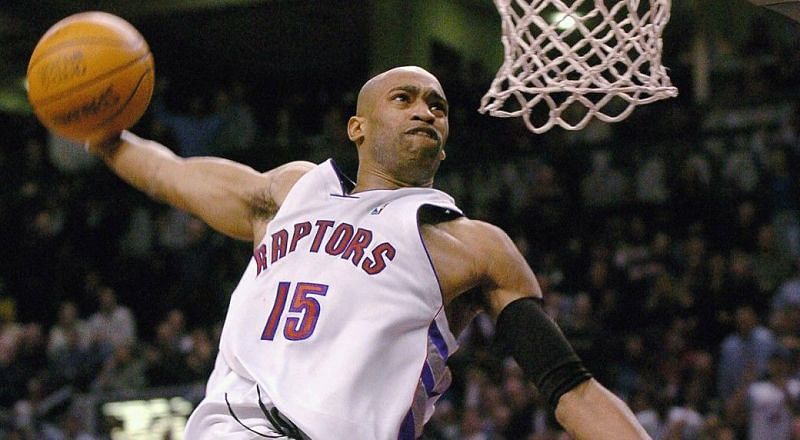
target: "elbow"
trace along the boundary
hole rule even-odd
[[[599,385],[593,377],[579,384],[560,396],[555,407],[555,416],[557,421],[564,426],[569,419],[570,412],[570,408],[576,406],[591,405],[591,387]]]

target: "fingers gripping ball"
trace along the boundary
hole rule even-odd
[[[154,84],[154,66],[152,54],[144,38],[130,23],[114,15],[102,12],[85,12],[70,16],[53,25],[42,37],[33,51],[27,70],[28,97],[37,117],[48,129],[61,136],[80,142],[102,139],[134,125],[145,112],[152,96]]]

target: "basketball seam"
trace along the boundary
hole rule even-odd
[[[147,52],[141,56],[102,74],[86,80],[54,95],[52,95],[44,99],[37,101],[32,101],[31,104],[35,106],[44,106],[54,101],[56,101],[73,92],[86,86],[87,84],[98,81],[113,75],[120,71],[125,69],[151,55],[151,53]]]
[[[126,100],[123,105],[119,106],[118,111],[104,120],[99,123],[95,125],[95,129],[101,127],[121,114],[127,107],[127,106],[136,94],[141,86],[144,79],[153,69],[147,68],[143,73],[137,82],[131,93]]]
[[[127,44],[123,41],[106,38],[88,37],[81,37],[83,38],[63,42],[49,48],[35,59],[32,59],[28,66],[27,73],[29,74],[35,66],[47,56],[56,51],[73,46],[87,43],[104,44],[111,46],[127,47]],[[136,51],[141,49],[143,45],[146,47],[146,42],[143,38],[139,38],[138,45],[131,50]]]

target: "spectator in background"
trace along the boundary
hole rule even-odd
[[[695,154],[686,158],[680,166],[680,171],[670,193],[672,197],[670,203],[674,211],[682,214],[674,217],[671,227],[680,234],[687,232],[692,225],[699,221],[703,224],[711,215],[712,206],[711,199],[712,171],[708,160],[700,154]]]
[[[136,325],[134,316],[128,308],[118,303],[116,292],[110,286],[102,286],[97,293],[99,307],[98,311],[91,316],[88,322],[93,343],[101,350],[104,358],[109,355],[118,347],[122,345],[130,345],[136,343]]]
[[[65,416],[59,425],[58,429],[53,435],[52,440],[100,440],[102,439],[91,434],[87,430],[85,420],[78,414],[74,414],[70,413]]]
[[[734,395],[728,404],[731,414],[742,414],[746,415],[749,433],[748,440],[792,440],[793,420],[800,410],[800,380],[791,376],[792,354],[782,346],[776,346],[768,359],[766,377],[751,384],[744,390]]]
[[[22,327],[16,320],[16,307],[14,301],[9,298],[0,298],[0,407],[10,407],[19,397],[25,393],[27,376],[30,372],[24,370],[23,366],[17,361],[19,340],[21,339]]]
[[[43,383],[42,377],[32,377],[27,381],[26,392],[18,397],[13,408],[13,423],[14,427],[23,433],[24,438],[34,439],[40,437],[39,426],[39,419],[42,414],[40,407],[44,402],[46,395],[45,387]]]
[[[608,208],[615,208],[627,201],[629,194],[629,181],[622,171],[612,165],[612,158],[609,151],[595,151],[592,157],[592,170],[581,182],[581,194],[584,205],[591,210],[602,211]]]
[[[86,390],[93,379],[96,372],[102,364],[104,353],[91,343],[91,332],[86,335],[81,334],[76,327],[64,329],[63,336],[63,342],[53,346],[53,350],[48,352],[48,365],[54,381],[63,384],[71,384],[80,390]]]
[[[21,159],[14,163],[13,172],[6,177],[13,186],[16,193],[10,201],[18,203],[27,211],[31,209],[29,205],[38,206],[33,203],[25,203],[42,199],[53,180],[55,174],[53,164],[49,161],[42,141],[36,138],[27,138],[25,142],[25,146],[21,155]],[[78,154],[91,158],[88,153],[81,150]]]
[[[16,362],[24,371],[33,372],[45,371],[47,364],[46,348],[47,344],[41,324],[37,322],[30,322],[22,326],[23,330],[20,336],[19,343],[17,350],[17,357]]]
[[[22,332],[22,326],[17,322],[16,311],[16,304],[14,300],[10,298],[0,298],[0,357],[10,357],[16,353]]]
[[[144,353],[146,364],[145,373],[148,383],[153,386],[168,386],[188,382],[194,379],[187,370],[186,361],[186,355],[191,346],[187,348],[182,320],[175,318],[176,313],[172,313],[158,324],[156,332],[155,341],[146,348]]]
[[[13,426],[23,434],[22,439],[40,439],[45,440],[58,439],[59,430],[54,417],[65,408],[73,394],[67,386],[54,391],[49,388],[43,375],[37,374],[28,379],[27,390],[16,402],[13,409]]]
[[[751,305],[758,315],[765,313],[770,299],[760,293],[759,286],[753,272],[753,265],[751,259],[750,254],[739,250],[735,250],[730,253],[728,272],[724,282],[725,301],[718,306],[723,309],[727,306],[728,310],[733,310],[738,307],[744,305]]]
[[[241,81],[235,81],[230,88],[220,88],[214,96],[213,107],[214,113],[218,115],[221,121],[213,142],[213,147],[215,154],[234,159],[247,157],[247,153],[253,146],[259,131],[258,125],[255,118],[255,112],[246,100],[246,87]]]
[[[568,209],[570,201],[561,181],[558,172],[552,165],[545,163],[532,163],[534,172],[529,185],[524,185],[527,189],[527,198],[522,205],[519,218],[525,219],[525,222],[515,221],[524,225],[528,238],[536,240],[538,251],[545,251],[553,249],[559,249],[563,244],[565,237],[574,229],[577,222],[572,221],[568,214]]]
[[[209,281],[209,274],[213,273],[212,264],[216,242],[211,241],[212,231],[199,219],[182,211],[170,208],[164,211],[158,219],[158,241],[172,278],[170,288],[161,294],[161,304],[167,307],[178,307],[186,311],[192,316],[207,319],[215,312],[209,310],[209,306],[217,304],[217,299],[213,296],[217,291]]]
[[[163,98],[163,94],[169,86],[169,80],[162,78],[157,85],[157,92],[154,97],[151,107],[155,118],[168,129],[175,142],[176,152],[185,157],[206,156],[212,154],[214,143],[223,124],[223,117],[214,109],[209,109],[203,97],[198,94],[191,95],[188,99],[188,105],[185,113],[174,112],[168,108]]]
[[[778,288],[776,293],[773,298],[771,306],[772,310],[782,309],[787,306],[791,306],[800,307],[800,258],[796,258],[794,265],[794,271],[791,277],[783,280]]]
[[[47,145],[49,162],[60,172],[67,175],[86,173],[98,163],[98,160],[78,145],[71,141],[51,133],[48,134]]]
[[[438,403],[435,411],[429,424],[429,429],[431,437],[438,440],[458,440],[459,429],[459,415],[452,400],[448,400],[443,397]]]
[[[750,151],[740,148],[728,154],[723,166],[722,175],[728,187],[732,197],[737,200],[743,198],[753,196],[760,182],[760,172]]]
[[[752,306],[743,305],[737,309],[735,315],[736,331],[725,338],[721,346],[718,374],[718,396],[724,400],[731,398],[737,390],[743,389],[766,372],[768,360],[776,345],[774,336],[771,330],[759,324],[757,315]]]
[[[703,423],[703,416],[700,412],[703,405],[702,401],[706,397],[702,382],[696,380],[690,382],[684,391],[682,398],[670,408],[667,414],[666,431],[662,438],[665,439],[688,440],[695,440],[699,438]]]
[[[107,358],[102,368],[90,387],[95,391],[104,392],[133,392],[139,390],[144,389],[146,385],[145,374],[145,363],[138,351],[134,346],[123,344],[116,347],[111,356]]]
[[[75,303],[71,301],[61,302],[56,323],[50,328],[47,346],[47,353],[49,358],[54,358],[61,352],[73,344],[78,349],[84,350],[89,347],[91,340],[91,333],[87,323],[80,319],[78,309]]]
[[[766,298],[772,298],[779,284],[791,274],[791,260],[785,254],[781,252],[776,242],[774,230],[773,226],[769,224],[764,224],[759,229],[757,234],[756,251],[752,258],[752,270],[760,292]]]
[[[717,414],[713,414],[705,418],[699,437],[700,440],[736,440],[736,435],[732,428]]]
[[[636,199],[638,203],[649,208],[658,207],[664,205],[668,200],[670,195],[667,183],[667,173],[666,164],[660,155],[651,155],[644,160],[639,166],[636,171],[635,183],[636,187]]]
[[[732,247],[736,249],[751,253],[756,251],[758,232],[762,224],[761,214],[758,208],[754,202],[750,200],[743,200],[737,207],[733,222],[727,230],[727,237],[723,237],[728,247]]]
[[[459,436],[458,438],[464,440],[490,440],[494,438],[486,428],[486,424],[482,417],[482,413],[477,408],[466,408],[461,416],[461,422]]]
[[[559,323],[564,334],[583,361],[598,374],[604,370],[605,366],[601,360],[602,347],[601,342],[601,325],[594,311],[591,297],[586,292],[581,292],[574,299],[571,311]]]
[[[204,380],[211,374],[214,365],[217,345],[209,336],[208,332],[202,329],[195,329],[191,334],[190,348],[185,357],[185,361],[188,374],[186,381],[200,381]]]
[[[774,225],[777,239],[782,251],[794,257],[800,256],[800,187],[796,170],[793,173],[789,165],[789,160],[785,151],[781,149],[775,149],[768,156],[765,188],[767,197],[770,203],[770,207],[773,214],[772,221]]]

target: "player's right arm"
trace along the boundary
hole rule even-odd
[[[303,162],[290,163],[265,173],[260,173],[247,166],[224,159],[210,157],[182,158],[161,144],[141,138],[129,132],[124,132],[119,140],[89,146],[89,151],[100,156],[111,170],[134,187],[161,201],[199,217],[216,230],[231,237],[244,240],[258,240],[265,231],[267,222],[272,218],[293,184],[314,165]]]
[[[461,218],[433,226],[423,226],[422,234],[438,275],[446,304],[450,304],[463,292],[478,286],[483,294],[486,310],[496,321],[496,338],[504,354],[512,356],[520,366],[528,379],[534,382],[553,410],[556,418],[575,440],[642,440],[650,438],[627,405],[591,376],[559,328],[541,307],[542,292],[533,271],[508,235],[499,228],[484,222]]]

